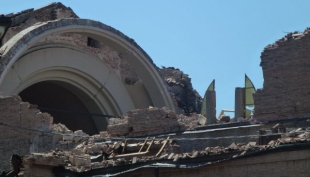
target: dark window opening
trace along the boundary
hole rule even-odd
[[[101,46],[100,42],[92,38],[88,37],[87,40],[87,46],[95,48],[100,48]]]
[[[19,94],[23,101],[26,102],[37,105],[40,111],[49,113],[54,119],[53,123],[61,123],[67,126],[72,131],[78,130],[82,130],[86,133],[91,135],[99,133],[93,119],[86,107],[78,97],[69,90],[61,86],[62,85],[51,82],[46,81],[37,83],[29,87],[24,90]]]

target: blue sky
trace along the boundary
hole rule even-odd
[[[225,0],[189,0],[185,1],[177,0],[156,0],[151,1],[131,0],[62,0],[63,4],[72,8],[80,18],[90,19],[102,22],[119,30],[136,41],[151,57],[157,66],[172,66],[180,69],[192,79],[193,87],[203,96],[206,89],[212,80],[216,79],[217,103],[217,113],[222,109],[234,109],[234,93],[235,87],[244,87],[244,73],[248,75],[258,89],[263,87],[263,75],[260,65],[260,55],[265,46],[274,42],[283,36],[288,32],[301,31],[310,26],[310,1],[304,0],[295,1],[291,0]],[[52,2],[47,0],[32,0],[28,1],[16,0],[1,0],[0,13],[6,14],[32,8],[38,8]]]

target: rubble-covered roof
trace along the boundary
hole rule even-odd
[[[65,151],[56,149],[47,153],[34,153],[24,159],[24,163],[28,165],[47,165],[56,167],[60,165],[62,170],[69,171],[73,173],[78,173],[83,176],[94,175],[102,175],[106,174],[113,175],[126,172],[145,167],[162,167],[185,168],[191,168],[225,161],[233,159],[246,157],[279,151],[284,151],[309,148],[310,144],[310,131],[299,128],[288,133],[282,134],[282,137],[271,141],[266,145],[259,145],[255,142],[243,143],[233,143],[229,146],[225,147],[206,147],[205,150],[188,152],[184,153],[180,152],[179,146],[173,140],[165,139],[149,138],[144,141],[136,143],[129,143],[125,141],[109,142],[110,141],[97,143],[95,139],[100,137],[98,135],[83,142],[70,151]]]

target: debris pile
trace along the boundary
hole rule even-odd
[[[52,131],[61,133],[65,133],[63,134],[67,133],[68,133],[68,134],[73,132],[64,125],[64,124],[59,123],[57,124],[53,124]]]
[[[187,116],[183,115],[184,114],[177,115],[178,119],[178,121],[184,124],[185,124],[187,130],[190,130],[198,126],[201,126],[206,125],[207,121],[207,118],[200,114],[192,113]]]
[[[56,136],[58,132],[59,134],[59,140],[67,141],[78,142],[84,139],[88,139],[87,138],[89,135],[85,133],[81,130],[73,131],[68,129],[64,124],[59,123],[57,124],[53,124],[53,126],[52,131],[57,133],[54,135]],[[55,137],[54,138],[55,140]]]
[[[24,158],[24,165],[26,170],[25,174],[29,173],[34,165],[62,166],[66,169],[75,172],[82,172],[100,168],[106,168],[123,165],[150,162],[154,163],[163,161],[164,159],[166,163],[177,163],[183,159],[188,160],[196,158],[205,158],[205,163],[214,163],[231,159],[241,156],[266,150],[277,148],[283,145],[287,144],[306,143],[310,143],[310,129],[297,129],[285,134],[279,139],[270,141],[267,145],[260,145],[256,142],[240,143],[233,143],[226,147],[222,147],[218,146],[214,147],[206,147],[205,150],[199,151],[195,151],[183,153],[174,140],[170,140],[168,136],[166,139],[160,138],[147,138],[143,141],[135,142],[138,139],[129,139],[121,141],[100,141],[100,136],[93,136],[86,141],[80,144],[70,151],[55,150],[44,154],[42,153],[34,153]]]
[[[201,125],[205,125],[207,119],[203,116],[198,114],[191,114],[188,116],[182,115],[178,115],[172,111],[168,109],[164,108],[160,108],[150,107],[151,108],[133,110],[128,112],[127,115],[122,118],[111,118],[109,124],[107,131],[110,136],[125,136],[129,137],[138,136],[145,136],[159,133],[163,133],[180,131],[184,131],[195,127]]]
[[[72,171],[76,172],[80,172],[87,171],[93,169],[100,168],[104,168],[121,165],[128,164],[132,164],[140,162],[144,162],[160,158],[164,158],[163,154],[176,152],[181,153],[180,147],[173,141],[168,138],[165,140],[159,139],[161,140],[150,139],[146,138],[144,142],[140,142],[136,143],[132,142],[131,143],[119,141],[111,142],[98,142],[100,136],[94,136],[85,141],[78,145],[73,149],[69,151],[60,150],[58,149],[51,151],[47,153],[33,153],[25,158],[23,163],[26,169],[26,173],[24,174],[30,173],[32,166],[40,165],[57,166],[62,166]]]
[[[231,121],[230,116],[222,115],[224,116],[221,116],[218,120],[219,123],[226,123]]]

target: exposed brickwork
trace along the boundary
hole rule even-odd
[[[19,44],[17,41],[13,41],[9,44],[2,47],[1,53],[6,52],[8,46],[13,45],[15,49],[21,47],[18,45],[23,45],[33,38],[47,30],[72,25],[92,26],[98,28],[104,29],[120,37],[140,50],[141,53],[156,67],[152,60],[144,50],[132,39],[125,35],[119,31],[111,27],[100,22],[96,22],[91,20],[82,19],[78,19],[78,16],[69,8],[65,6],[60,3],[53,3],[46,6],[35,10],[31,9],[23,11],[19,13],[6,15],[13,18],[12,21],[13,21],[12,25],[6,34],[3,40],[4,44],[9,41],[12,37],[19,33],[20,39]],[[116,69],[122,68],[122,70],[116,71],[120,73],[127,84],[133,84],[140,79],[135,77],[135,73],[131,66],[121,58],[121,54],[115,53],[111,56],[110,48],[103,44],[101,49],[87,49],[90,50],[97,55],[102,58],[108,51],[110,52],[108,57],[104,58],[108,64],[110,64],[111,68]],[[75,35],[70,39],[71,35],[63,34],[58,37],[58,42],[63,42],[73,44],[85,49],[86,40],[87,36]],[[0,65],[2,69],[6,62],[6,58],[11,58],[13,55],[7,57],[3,56]],[[77,42],[81,37],[85,43]],[[51,23],[51,20],[55,20],[57,23]],[[40,26],[34,30],[30,28]],[[74,19],[62,19],[64,18],[76,18]],[[104,52],[101,55],[100,52]],[[14,54],[14,51],[11,52]],[[21,31],[26,30],[23,32]]]
[[[310,93],[310,59],[310,54],[309,50],[310,46],[310,34],[308,29],[303,33],[292,33],[288,34],[283,38],[270,45],[265,48],[261,55],[261,66],[263,70],[264,81],[264,85],[263,89],[257,91],[254,96],[255,104],[255,108],[254,117],[259,121],[264,121],[287,118],[308,116],[310,112],[310,101],[309,97]]]
[[[64,34],[50,35],[40,43],[42,44],[59,43],[76,46],[93,54],[104,61],[115,71],[116,75],[120,77],[126,84],[133,84],[140,80],[134,70],[129,63],[125,60],[121,58],[121,55],[114,51],[109,47],[103,44],[100,48],[95,48],[87,46],[87,37],[79,34],[66,33]],[[15,14],[10,14],[6,16],[12,17],[12,24],[4,37],[3,42],[4,43],[10,39],[15,35],[25,29],[39,22],[44,22],[52,20],[67,18],[78,18],[78,16],[69,8],[60,3],[53,3],[46,6],[35,10],[31,9],[26,10]]]
[[[136,72],[132,66],[126,60],[121,57],[121,54],[115,51],[111,48],[108,46],[103,44],[99,47],[97,48],[89,46],[87,44],[88,37],[83,35],[78,34],[66,33],[62,33],[64,34],[51,35],[47,37],[44,40],[40,41],[41,45],[58,43],[63,44],[72,46],[77,47],[82,50],[90,53],[94,55],[106,63],[112,69],[113,69],[115,74],[122,80],[127,84],[131,85],[135,83],[140,80]]]
[[[46,113],[41,113],[38,109],[34,108],[28,103],[22,102],[20,98],[16,96],[10,97],[0,97],[0,122],[6,125],[2,125],[0,125],[1,129],[0,138],[0,171],[4,170],[9,168],[10,159],[13,154],[26,155],[32,152],[39,152],[46,151],[51,149],[53,144],[53,137],[49,135],[38,132],[17,128],[16,127],[22,127],[44,131],[50,131],[52,127],[52,123],[53,119],[50,115]],[[10,127],[6,126],[7,125],[15,126],[15,128]]]
[[[78,16],[73,12],[71,8],[67,7],[60,3],[53,3],[46,6],[39,8],[35,10],[31,9],[25,10],[18,13],[14,13],[6,15],[7,16],[12,18],[12,23],[6,34],[3,39],[3,43],[4,43],[21,31],[39,22],[43,22],[57,19],[66,18],[78,18]]]
[[[186,129],[190,129],[194,127],[199,126],[199,119],[207,119],[201,115],[193,114],[191,116],[177,115],[172,111],[167,109],[158,108],[152,107],[153,108],[139,109],[133,110],[128,112],[124,118],[116,118],[110,119],[109,125],[106,131],[112,136],[127,136],[131,137],[136,136],[145,136],[153,134],[160,133],[180,131],[185,131]]]
[[[191,79],[189,78],[187,74],[185,74],[181,71],[172,67],[167,67],[169,68],[163,68],[159,69],[159,71],[162,77],[163,77],[167,84],[167,88],[170,93],[175,100],[178,107],[185,113],[191,113],[193,112],[200,113],[201,108],[202,104],[202,99],[201,97],[196,90],[194,90],[191,83]]]
[[[59,3],[54,3],[35,10],[31,9],[26,10],[19,13],[6,15],[12,17],[12,25],[3,39],[3,43],[8,42],[13,36],[17,35],[21,37],[4,45],[0,51],[3,55],[0,63],[1,71],[3,71],[8,61],[14,54],[17,48],[38,35],[47,30],[70,25],[82,25],[91,26],[107,30],[119,36],[139,49],[141,53],[153,63],[151,59],[141,47],[136,44],[134,40],[126,36],[119,31],[99,22],[95,22],[90,20],[78,19],[78,16],[69,8]],[[114,70],[115,74],[127,84],[131,85],[140,80],[135,70],[126,60],[122,58],[122,54],[116,52],[109,47],[102,43],[99,48],[87,46],[87,37],[79,34],[65,34],[52,35],[41,41],[41,44],[60,43],[77,47],[93,54],[105,62]],[[185,113],[194,112],[200,112],[202,100],[197,92],[193,89],[188,76],[180,71],[169,68],[166,69],[159,69],[162,76],[168,85],[168,90],[176,101],[176,103]],[[49,21],[56,20],[56,23],[50,24]],[[64,19],[62,18],[76,18],[74,19]],[[14,45],[11,51],[10,52],[10,47]],[[154,63],[154,67],[158,67]],[[40,28],[35,28],[36,25]]]

